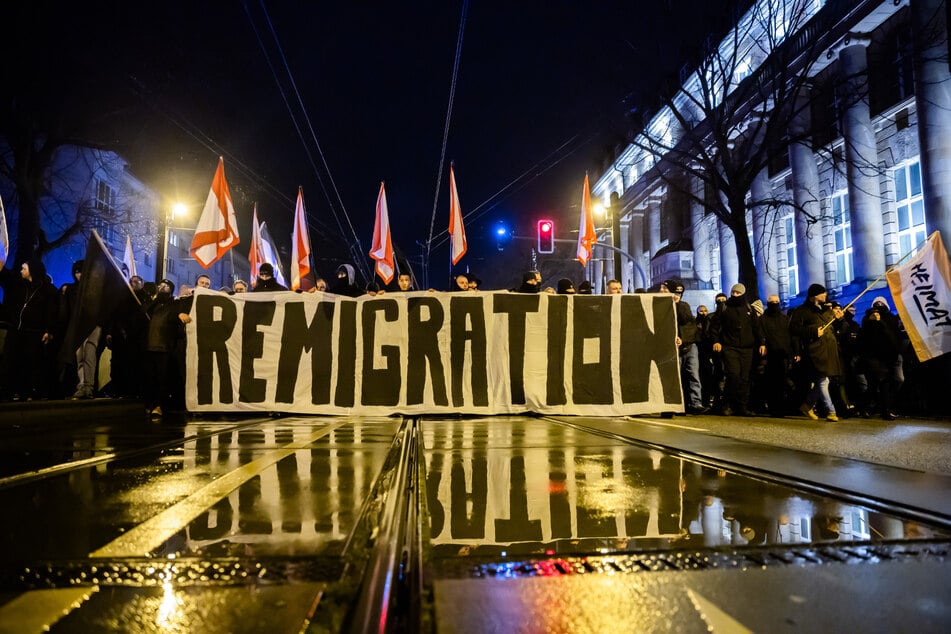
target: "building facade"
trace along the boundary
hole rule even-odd
[[[813,283],[821,283],[844,297],[854,297],[937,229],[951,240],[951,74],[948,63],[946,0],[759,0],[716,51],[731,62],[731,80],[720,85],[697,72],[685,78],[680,94],[657,112],[616,156],[591,189],[607,206],[616,195],[613,212],[620,215],[620,230],[612,242],[626,254],[619,272],[608,256],[589,273],[596,285],[601,277],[621,278],[625,289],[655,286],[668,277],[679,277],[692,289],[724,290],[741,279],[735,234],[706,203],[723,192],[710,191],[710,178],[702,178],[702,165],[675,155],[685,144],[678,142],[678,126],[710,131],[717,122],[687,120],[691,95],[712,85],[737,119],[731,122],[739,143],[751,116],[769,117],[782,104],[730,100],[732,94],[752,94],[742,82],[802,84],[794,98],[804,101],[785,122],[785,144],[753,178],[746,194],[746,229],[758,275],[758,295],[778,294],[788,304]],[[778,69],[775,59],[796,61]],[[665,162],[680,169],[660,169]]]
[[[110,253],[121,264],[128,236],[131,241],[137,272],[146,280],[153,279],[158,269],[156,257],[156,236],[159,226],[161,200],[159,195],[132,174],[126,161],[115,152],[77,145],[62,145],[54,151],[46,177],[47,185],[38,202],[40,227],[48,241],[57,245],[42,256],[53,283],[59,285],[73,281],[71,273],[73,263],[84,258],[88,240],[94,230],[98,232]],[[15,246],[18,227],[17,199],[13,192],[4,190],[4,196],[11,246]],[[6,267],[16,266],[24,259],[14,251]]]

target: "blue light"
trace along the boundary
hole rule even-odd
[[[506,229],[503,227],[499,227],[496,231],[497,235],[502,236],[506,235]]]

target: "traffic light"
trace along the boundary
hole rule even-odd
[[[542,219],[537,222],[538,250],[539,253],[552,253],[554,250],[554,225],[552,220],[548,219]]]

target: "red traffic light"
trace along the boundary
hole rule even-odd
[[[554,225],[552,220],[548,219],[538,220],[537,227],[538,253],[552,253],[554,250]]]

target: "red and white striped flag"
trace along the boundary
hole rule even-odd
[[[576,259],[580,261],[584,267],[591,257],[593,245],[597,243],[597,236],[595,231],[591,205],[590,191],[587,173],[584,180],[579,233],[579,238]]]
[[[387,204],[385,194],[384,184],[382,182],[376,206],[376,214],[372,246],[369,253],[370,257],[376,261],[376,272],[385,284],[391,283],[394,275],[394,257],[390,233]]]
[[[124,272],[127,280],[130,280],[132,276],[137,276],[137,271],[131,242],[131,238],[128,234],[123,256],[123,263],[126,269]]]
[[[299,188],[295,212],[292,240],[291,268],[290,273],[292,290],[308,290],[313,283],[308,276],[311,270],[310,261],[311,249],[301,187]]]
[[[0,198],[0,270],[2,270],[9,256],[9,240],[5,216],[5,212],[3,207],[2,198]]]
[[[190,249],[190,253],[202,267],[207,269],[219,259],[230,249],[240,243],[238,232],[235,211],[224,173],[223,158],[220,157],[208,197],[198,223]]]
[[[451,261],[453,265],[457,264],[467,251],[467,245],[462,216],[461,208],[455,182],[453,166],[451,164],[450,169],[450,216],[448,229],[451,241]]]
[[[905,264],[887,272],[886,277],[899,316],[919,360],[925,361],[951,351],[951,261],[944,246],[939,232],[935,231],[929,237],[914,257]]]
[[[258,274],[261,266],[266,261],[262,247],[260,229],[257,214],[257,207],[255,202],[251,228],[252,232],[248,257],[250,266],[250,283],[252,287],[256,286]]]

